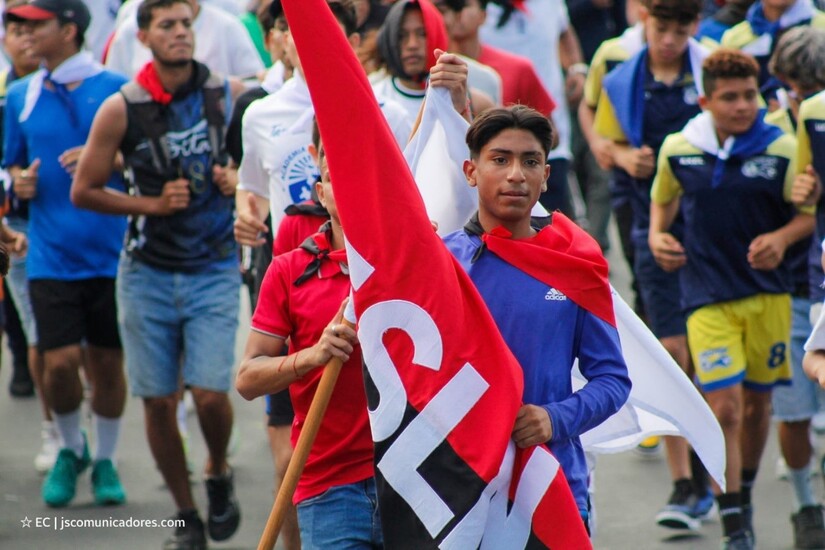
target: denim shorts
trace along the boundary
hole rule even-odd
[[[185,385],[225,393],[230,389],[235,355],[235,344],[239,313],[240,273],[236,265],[207,272],[189,273],[160,270],[124,254],[120,261],[117,283],[118,317],[132,395],[140,397],[157,397],[169,395],[177,391],[182,381]]]
[[[28,346],[35,346],[38,342],[37,330],[29,292],[26,268],[26,256],[20,257],[12,255],[10,259],[10,266],[6,281],[15,307],[18,313]],[[7,223],[10,229],[26,234],[28,233],[28,221],[20,218],[7,218]]]
[[[825,404],[825,391],[816,383],[808,378],[802,369],[803,347],[812,330],[812,326],[809,318],[809,312],[813,302],[809,299],[793,297],[792,302],[792,316],[790,353],[792,372],[792,381],[790,386],[779,386],[774,388],[772,397],[773,415],[777,420],[788,422],[807,420],[811,419]]]
[[[383,539],[377,503],[376,486],[373,477],[369,479],[345,485],[333,486],[321,494],[304,500],[297,504],[297,514],[303,550],[337,550],[378,549],[383,548]]]

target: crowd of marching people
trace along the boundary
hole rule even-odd
[[[443,169],[461,173],[477,200],[477,212],[448,235],[433,223],[461,274],[474,284],[504,357],[517,360],[525,384],[507,434],[518,449],[543,446],[551,450],[566,477],[578,531],[589,534],[593,517],[588,487],[594,464],[579,438],[621,410],[634,386],[617,328],[604,254],[619,248],[632,273],[632,307],[707,404],[724,436],[724,485],[711,477],[686,437],[654,435],[638,442],[638,453],[665,451],[672,486],[653,522],[673,531],[700,531],[702,522],[719,515],[725,550],[752,550],[758,537],[752,494],[773,420],[793,494],[791,534],[795,548],[825,548],[825,514],[812,478],[812,421],[825,406],[825,203],[820,175],[825,173],[825,12],[812,0],[320,0],[349,47],[335,56],[352,57],[385,122],[389,148],[403,150],[422,125],[424,105],[443,99],[448,111],[440,115],[466,129],[466,157]],[[333,181],[347,179],[340,135],[360,144],[362,128],[339,127],[333,139],[318,102],[316,64],[291,28],[289,0],[6,0],[3,7],[2,107],[3,323],[12,357],[11,396],[40,400],[43,446],[32,451],[46,506],[69,507],[87,469],[97,505],[128,505],[128,490],[119,479],[116,454],[127,393],[142,401],[147,443],[181,522],[162,548],[196,550],[233,537],[242,518],[228,454],[234,424],[229,392],[264,402],[276,487],[282,481],[326,364],[336,359],[344,364],[279,534],[284,548],[380,548],[399,544],[386,527],[409,501],[385,462],[400,434],[419,420],[427,403],[386,398],[387,385],[408,375],[379,371],[373,345],[346,311],[348,297],[364,285],[366,260],[351,249],[352,197],[335,197]],[[185,403],[194,406],[208,455],[202,468],[209,509],[199,512],[192,490]],[[371,165],[394,160],[364,151],[350,162],[352,178],[370,181]],[[442,542],[447,535],[419,515],[408,530]],[[324,91],[353,112],[348,81]],[[387,361],[411,352],[387,331]],[[252,327],[243,357],[234,357],[238,326]],[[247,286],[253,318],[240,316],[240,292]],[[374,235],[391,250],[397,235]],[[400,406],[393,428],[386,409]],[[399,305],[392,315],[420,315]],[[477,501],[451,502],[454,512]]]

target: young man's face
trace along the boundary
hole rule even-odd
[[[726,78],[717,80],[713,91],[709,96],[700,99],[700,103],[704,109],[710,112],[718,129],[729,135],[737,135],[748,131],[755,122],[759,108],[758,101],[759,91],[757,79],[753,77],[747,78]]]
[[[285,20],[282,18],[277,18],[273,27],[265,37],[265,46],[273,61],[281,60],[284,57],[286,44],[286,32],[287,28]]]
[[[545,187],[551,169],[546,162],[546,154],[539,140],[528,130],[510,128],[502,131],[483,146],[477,158],[465,161],[464,171],[470,186],[477,187],[479,199],[479,210],[488,219],[501,222],[501,224],[518,222],[530,217],[531,211]]]
[[[399,45],[400,51],[400,57],[404,71],[408,76],[420,75],[426,71],[426,53],[427,45],[426,32],[423,17],[421,11],[417,9],[410,9],[405,12],[401,24]]]
[[[783,12],[790,8],[797,0],[762,0],[763,6]]]
[[[317,150],[311,144],[309,150],[319,167],[321,181],[316,183],[316,193],[320,202],[328,212],[330,216],[336,223],[340,224],[338,213],[325,154],[322,142]]]
[[[466,0],[465,7],[458,15],[455,27],[455,33],[461,36],[459,38],[470,38],[476,36],[480,28],[484,23],[486,19],[486,12],[481,6],[479,0]]]
[[[31,36],[27,28],[23,23],[14,21],[7,23],[5,31],[5,36],[3,40],[4,47],[11,60],[13,65],[32,71],[38,67],[39,62],[39,58],[33,55],[31,44]]]
[[[157,8],[153,10],[151,22],[146,30],[138,30],[138,39],[152,51],[154,59],[164,65],[173,66],[179,66],[186,65],[192,61],[194,52],[194,33],[192,28],[193,16],[193,10],[189,4],[179,2],[167,7]]]
[[[64,42],[64,37],[65,33],[69,32],[68,25],[61,26],[57,18],[46,20],[33,20],[24,22],[25,31],[29,36],[29,47],[28,54],[39,59],[53,55],[62,50]]]
[[[682,24],[676,21],[658,19],[644,13],[643,18],[650,57],[657,63],[675,63],[680,60],[688,45],[688,41],[696,32],[696,23]]]

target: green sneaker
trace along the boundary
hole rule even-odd
[[[79,457],[70,449],[64,448],[59,451],[55,464],[47,476],[42,487],[42,496],[46,504],[51,507],[63,507],[69,504],[75,495],[78,476],[88,467],[91,461],[89,456],[88,445],[84,442],[83,456]]]
[[[93,493],[95,502],[99,505],[119,505],[125,502],[126,496],[115,467],[110,459],[104,459],[95,462],[92,471],[91,477]]]

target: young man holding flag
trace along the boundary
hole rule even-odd
[[[353,308],[358,320],[358,335],[367,368],[365,377],[371,431],[375,445],[375,478],[386,547],[495,548],[537,546],[584,549],[591,546],[563,473],[547,450],[540,446],[518,451],[510,438],[522,398],[523,374],[468,276],[461,269],[433,231],[420,194],[376,102],[361,66],[321,0],[285,0],[283,4],[305,71],[325,149],[338,214],[346,230],[347,262],[353,290]],[[340,93],[348,94],[348,109],[340,109]]]
[[[596,242],[557,211],[550,225],[540,231],[531,226],[531,211],[545,187],[550,168],[545,159],[555,137],[547,117],[525,106],[488,110],[473,122],[466,137],[472,158],[464,162],[464,171],[470,185],[478,188],[479,212],[463,229],[448,236],[445,243],[474,281],[506,342],[524,371],[524,403],[519,410],[511,436],[518,446],[547,445],[562,466],[583,519],[587,522],[590,508],[587,491],[588,471],[579,435],[607,419],[625,403],[631,386],[616,330],[606,263]],[[572,392],[572,369],[575,359],[588,382],[578,392]]]

